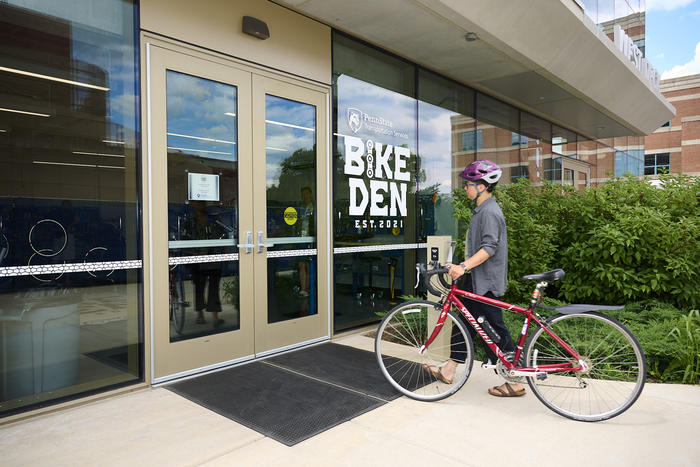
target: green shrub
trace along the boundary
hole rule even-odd
[[[622,322],[636,337],[644,351],[648,367],[648,376],[654,380],[667,382],[679,380],[672,367],[673,362],[685,352],[683,346],[671,336],[671,331],[682,322],[683,311],[669,304],[655,300],[646,300],[627,304],[623,310],[607,312],[606,313]]]
[[[565,279],[550,286],[548,295],[571,302],[620,303],[656,298],[688,309],[700,307],[700,180],[681,175],[661,176],[663,189],[656,188],[645,181],[630,177],[613,180],[581,193],[570,187],[546,183],[540,187],[534,187],[525,179],[496,189],[495,195],[506,217],[509,243],[509,274],[506,301],[522,301],[533,285],[518,281],[523,275],[558,268],[564,269],[567,274]],[[455,214],[462,225],[466,226],[471,216],[472,203],[467,199],[464,190],[454,190]],[[457,241],[463,249],[464,232],[463,228]]]
[[[670,335],[673,339],[682,349],[667,370],[678,377],[682,374],[682,382],[696,384],[700,382],[700,314],[698,310],[692,310],[688,315],[682,317],[682,325],[671,330]]]

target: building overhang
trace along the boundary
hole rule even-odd
[[[500,0],[273,0],[278,3],[399,55],[416,63],[592,139],[649,134],[675,116],[675,109],[583,11],[575,0],[534,0],[525,2]],[[476,34],[477,40],[465,40],[468,33]]]

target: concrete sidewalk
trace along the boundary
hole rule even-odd
[[[591,466],[657,466],[700,466],[700,386],[647,384],[638,402],[625,413],[611,420],[595,423],[575,422],[559,416],[542,405],[531,392],[519,399],[496,398],[486,394],[486,388],[500,383],[494,373],[475,366],[469,381],[456,395],[440,402],[422,403],[403,397],[291,447],[286,446],[208,410],[163,388],[146,389],[0,427],[0,464],[4,466],[106,465],[183,466],[268,466],[390,465],[413,466],[439,465],[500,466]]]

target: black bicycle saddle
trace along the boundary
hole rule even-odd
[[[537,281],[553,281],[558,280],[565,277],[565,270],[560,269],[553,270],[541,273],[526,275],[521,278],[522,281],[528,281],[532,280]]]

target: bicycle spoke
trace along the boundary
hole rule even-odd
[[[469,375],[473,358],[471,340],[461,324],[457,324],[455,317],[450,313],[446,319],[445,324],[429,347],[419,352],[432,332],[442,309],[429,302],[409,302],[398,306],[388,313],[380,325],[375,340],[375,346],[380,367],[384,375],[394,387],[406,395],[421,400],[436,400],[446,397],[461,387]],[[434,366],[439,368],[445,364],[451,356],[458,362],[458,370],[452,384],[444,384],[430,371],[425,369]],[[449,329],[455,325],[460,337],[452,341]]]
[[[411,342],[407,336],[403,333],[401,331],[398,327],[393,324],[391,324],[391,329],[396,332],[394,333],[389,333],[389,336],[399,340],[415,347],[419,347],[418,346],[417,342]]]
[[[623,412],[636,400],[644,385],[645,364],[642,352],[637,343],[619,323],[598,313],[560,315],[554,318],[550,324],[553,331],[579,354],[587,366],[585,371],[578,371],[549,373],[543,381],[529,376],[528,382],[536,396],[550,408],[560,414],[573,419],[595,421],[610,418]],[[576,363],[544,330],[538,329],[529,340],[525,350],[527,362],[531,363],[537,349],[537,364]]]
[[[411,324],[409,322],[406,314],[402,314],[403,319],[406,325],[405,327],[408,331],[408,335],[409,333],[413,339],[413,342],[417,343],[420,342],[419,340],[414,333]]]

